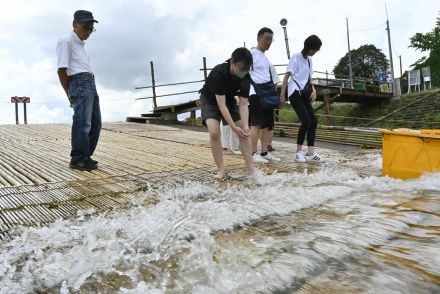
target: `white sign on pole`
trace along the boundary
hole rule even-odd
[[[422,69],[422,73],[424,78],[426,77],[430,77],[431,76],[430,73],[430,68],[428,65],[427,67],[423,67]]]
[[[427,67],[423,67],[422,69],[423,81],[424,90],[426,90],[425,85],[426,82],[429,82],[429,86],[431,90],[431,79],[430,68],[428,65]]]
[[[412,92],[411,91],[411,87],[414,86],[418,88],[418,91],[420,91],[420,85],[421,81],[420,76],[420,70],[414,70],[409,72],[408,87],[408,93]]]

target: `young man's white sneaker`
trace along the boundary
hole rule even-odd
[[[264,158],[259,154],[258,153],[254,153],[252,156],[252,158],[253,162],[262,163],[268,163],[269,161]]]
[[[302,163],[306,162],[306,155],[304,151],[298,151],[295,155],[295,161],[298,162]]]
[[[274,156],[271,152],[266,152],[268,153],[264,156],[261,156],[265,159],[269,161],[281,161],[281,159]]]
[[[325,162],[325,160],[322,156],[315,152],[313,155],[308,155],[308,153],[305,157],[306,161],[309,162],[314,162],[321,163]]]

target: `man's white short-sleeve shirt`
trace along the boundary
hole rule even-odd
[[[250,74],[252,81],[256,83],[256,84],[260,84],[268,82],[271,80],[271,73],[272,75],[272,79],[275,84],[280,81],[279,80],[275,69],[263,52],[253,47],[250,51],[251,51],[253,59],[253,67],[251,67]],[[254,96],[255,92],[254,87],[251,84],[249,94]]]
[[[84,48],[85,42],[80,39],[75,32],[72,31],[71,33],[62,37],[58,41],[56,50],[57,56],[57,68],[67,68],[67,75],[69,76],[80,73],[84,72],[93,73],[92,69],[90,65],[90,59],[87,55]]]
[[[310,57],[304,58],[301,53],[295,53],[291,58],[287,67],[287,72],[291,73],[290,79],[288,85],[288,95],[289,97],[293,94],[295,90],[301,90],[305,87],[309,79],[313,74],[313,69],[312,60]],[[294,80],[298,83],[301,88],[299,89],[297,85]],[[310,66],[308,65],[310,61]]]

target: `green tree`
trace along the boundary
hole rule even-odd
[[[416,69],[419,69],[426,66],[429,66],[431,71],[432,80],[439,83],[440,79],[440,17],[437,17],[436,27],[430,32],[424,34],[422,33],[417,33],[412,37],[410,39],[411,47],[422,52],[428,52],[429,55],[423,57],[417,61],[412,65],[410,65]]]
[[[354,77],[359,77],[377,79],[378,72],[388,72],[389,62],[386,57],[381,50],[377,48],[373,45],[369,44],[370,45],[363,45],[357,49],[351,50],[352,68]],[[333,70],[337,78],[344,76],[347,77],[349,76],[349,71],[348,62],[349,62],[348,53],[343,57],[341,58]]]

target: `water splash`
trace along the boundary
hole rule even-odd
[[[363,177],[353,170],[339,170],[329,165],[317,171],[292,174],[276,173],[270,176],[260,175],[244,182],[234,178],[226,185],[221,185],[193,182],[170,182],[149,192],[133,195],[133,206],[126,210],[96,215],[91,211],[80,213],[76,219],[59,221],[43,228],[20,228],[13,240],[0,243],[0,293],[15,293],[51,290],[66,293],[81,291],[135,293],[189,292],[194,293],[248,293],[276,291],[318,289],[320,284],[329,286],[332,274],[340,274],[352,282],[346,288],[377,289],[376,285],[381,285],[382,289],[412,289],[423,279],[427,281],[423,286],[427,291],[438,290],[437,278],[440,274],[439,239],[440,218],[438,214],[440,187],[439,174],[428,175],[415,180],[402,181],[384,177]],[[407,208],[419,201],[418,207],[428,200],[438,210]],[[153,206],[141,205],[152,193],[161,200]],[[413,261],[410,267],[402,259]]]

